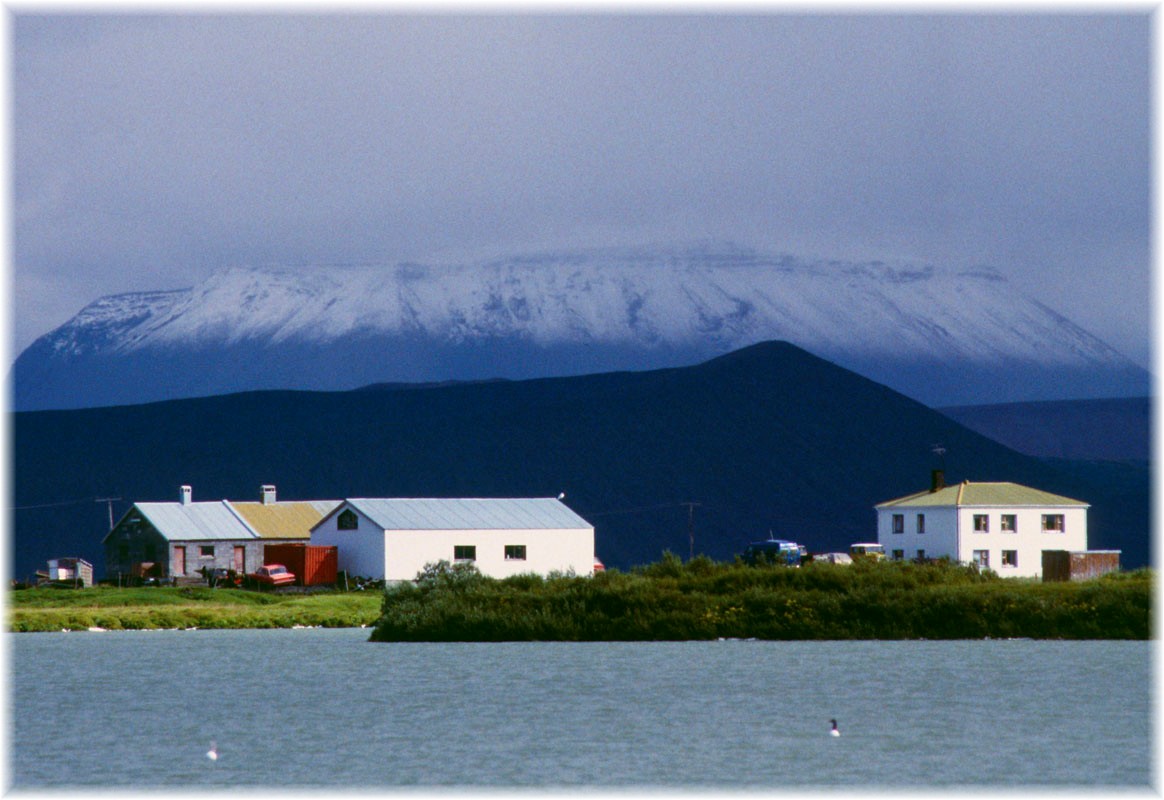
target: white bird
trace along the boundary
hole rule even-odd
[[[834,737],[840,737],[840,732],[837,726],[837,722],[835,719],[831,719],[831,726],[830,735]]]
[[[218,757],[218,753],[216,744],[213,740],[210,745],[210,750],[206,753],[206,757],[212,761],[216,761]]]

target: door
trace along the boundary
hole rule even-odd
[[[235,545],[233,549],[233,569],[239,573],[245,573],[245,546],[239,546]]]
[[[184,576],[186,571],[186,546],[174,546],[173,567],[173,576]]]

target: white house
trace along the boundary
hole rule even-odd
[[[413,580],[426,564],[441,561],[474,563],[481,573],[497,579],[523,573],[547,574],[553,571],[572,571],[578,575],[592,575],[595,567],[594,527],[556,498],[423,499],[413,498],[383,499],[346,499],[311,530],[312,545],[335,545],[338,549],[338,568],[350,574],[393,581]]]
[[[888,559],[946,558],[991,569],[1002,576],[1041,577],[1043,554],[1045,550],[1082,551],[1087,549],[1087,503],[1010,482],[965,482],[946,487],[937,472],[930,489],[876,505],[879,538]]]

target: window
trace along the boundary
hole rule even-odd
[[[458,546],[454,546],[454,561],[475,561],[476,557],[476,546],[471,546],[460,545]]]
[[[893,549],[892,552],[892,559],[896,561],[901,561],[904,557],[904,551],[901,549]]]
[[[1002,559],[1001,563],[1002,567],[1009,567],[1013,568],[1018,566],[1017,559],[1017,550],[1002,550]]]
[[[1042,516],[1042,530],[1049,532],[1064,532],[1064,516],[1061,514],[1047,514]]]
[[[916,552],[916,561],[922,562],[926,560],[925,549],[918,549]]]
[[[1017,517],[1013,514],[1003,514],[1001,517],[1001,523],[1000,527],[1002,532],[1017,532]]]
[[[215,554],[215,550],[214,545],[200,545],[200,557],[205,558],[213,558]]]
[[[526,560],[526,545],[505,545],[505,560]]]
[[[895,534],[899,534],[904,532],[904,514],[892,514],[892,532]]]
[[[916,532],[919,534],[925,534],[925,515],[918,513],[916,519]]]
[[[981,569],[989,568],[989,550],[974,550],[972,553],[972,561]]]
[[[346,509],[337,516],[337,530],[358,530],[358,515],[350,509]]]
[[[973,530],[976,532],[989,532],[989,515],[981,514],[979,515],[973,515]]]

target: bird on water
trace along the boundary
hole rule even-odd
[[[212,761],[216,761],[218,757],[218,752],[216,744],[213,740],[210,745],[210,748],[206,755],[207,758]]]
[[[840,732],[838,728],[836,719],[830,719],[831,725],[830,735],[834,737],[840,737]]]

